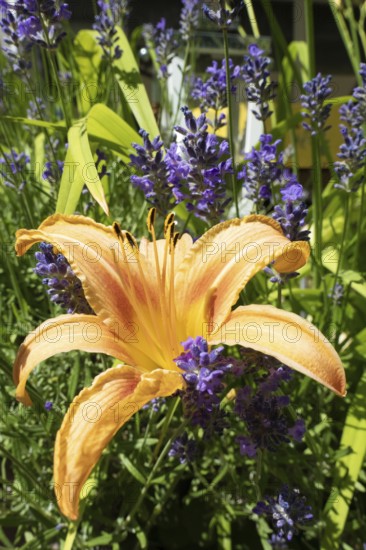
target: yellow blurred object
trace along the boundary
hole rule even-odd
[[[295,130],[298,160],[298,168],[303,169],[312,169],[311,144],[311,137],[310,132],[304,129],[300,123]],[[333,106],[327,123],[332,127],[324,133],[332,158],[336,160],[338,156],[336,156],[343,139],[339,129],[340,120],[337,106]],[[327,158],[322,154],[321,161],[322,168],[327,168],[329,164]],[[300,103],[293,104],[293,114],[298,113],[301,109]],[[285,141],[285,147],[291,144],[289,133],[287,133]]]
[[[247,115],[247,104],[243,102],[239,102],[234,112],[234,134],[240,138],[244,135],[246,125]],[[228,128],[227,124],[220,129],[215,133],[219,137],[228,139]],[[207,118],[214,121],[215,115],[215,111],[211,108],[207,113]],[[200,108],[197,107],[192,110],[194,116],[197,117],[201,114]],[[218,116],[224,112],[227,121],[228,113],[228,108],[225,108],[218,112]],[[213,133],[212,127],[208,126],[208,133]]]

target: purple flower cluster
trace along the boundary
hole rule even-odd
[[[4,157],[0,157],[0,173],[3,179],[4,186],[5,185],[20,192],[24,189],[26,182],[25,171],[27,166],[30,162],[30,158],[25,152],[18,153],[13,149],[8,153],[4,153]]]
[[[5,10],[0,21],[0,28],[3,35],[2,42],[3,40],[2,50],[10,62],[15,73],[21,74],[31,68],[32,64],[30,58],[30,52],[33,44],[25,35],[20,33],[19,29],[19,25],[21,21],[10,9],[6,9],[8,5],[4,5]]]
[[[181,464],[188,462],[192,462],[196,458],[198,449],[197,448],[197,444],[195,440],[189,436],[187,432],[184,432],[183,435],[177,438],[173,441],[170,449],[168,453],[169,457],[178,458]]]
[[[141,174],[131,176],[131,182],[143,191],[148,202],[157,207],[162,213],[166,213],[173,205],[187,200],[187,209],[196,216],[206,221],[219,220],[230,200],[225,198],[226,192],[225,175],[232,173],[232,165],[227,141],[220,141],[218,137],[207,132],[208,126],[205,113],[196,118],[186,106],[182,108],[185,117],[186,128],[179,126],[175,127],[177,132],[184,135],[183,142],[171,144],[164,157],[164,145],[159,136],[150,141],[147,131],[139,130],[144,140],[144,145],[134,144],[137,155],[130,155],[131,163]]]
[[[304,91],[305,93],[300,96],[302,107],[307,110],[301,113],[303,117],[309,121],[301,123],[305,129],[311,132],[313,136],[317,135],[320,131],[327,131],[331,126],[325,126],[331,110],[331,104],[324,105],[324,101],[329,97],[333,90],[330,88],[331,74],[323,78],[320,72],[317,76],[303,85]]]
[[[306,217],[308,212],[307,207],[303,199],[304,193],[302,185],[298,181],[295,175],[288,170],[284,170],[282,178],[280,191],[283,203],[282,205],[278,204],[274,208],[273,218],[279,222],[287,238],[292,241],[309,241],[310,231],[302,229],[306,222]]]
[[[55,162],[49,161],[45,164],[42,176],[43,178],[53,185],[59,181],[60,181],[64,167],[64,163],[61,159]]]
[[[48,286],[48,292],[51,302],[59,305],[68,311],[66,313],[75,313],[94,314],[86,299],[81,283],[74,273],[65,257],[61,254],[54,253],[53,244],[45,243],[40,243],[40,251],[35,253],[35,257],[37,261],[36,267],[34,271],[38,276],[42,277],[42,283]]]
[[[95,21],[92,28],[98,32],[98,42],[103,50],[103,58],[110,61],[120,59],[123,53],[121,49],[117,43],[118,39],[116,26],[122,22],[124,16],[128,14],[128,2],[119,2],[116,0],[103,1],[105,0],[98,0],[98,5],[100,9],[100,13],[95,17]]]
[[[292,489],[284,485],[277,496],[273,497],[265,497],[264,501],[259,501],[252,511],[258,515],[263,516],[269,521],[274,532],[271,541],[272,548],[287,548],[287,542],[290,542],[297,533],[299,528],[305,527],[313,518],[311,506],[306,504],[306,498],[301,495],[299,489]]]
[[[290,404],[289,396],[279,396],[274,394],[282,382],[288,381],[291,375],[289,369],[283,365],[277,368],[272,367],[264,376],[259,379],[255,390],[249,386],[237,390],[237,394],[235,406],[235,412],[244,423],[248,435],[241,435],[237,437],[241,454],[251,457],[255,457],[258,451],[266,449],[274,452],[280,444],[289,442],[291,438],[300,442],[305,432],[305,426],[302,419],[298,419],[291,427],[284,409]]]
[[[226,81],[226,69],[225,60],[222,60],[221,67],[215,59],[210,66],[206,68],[206,73],[210,76],[203,81],[199,76],[193,80],[191,94],[192,98],[199,101],[199,105],[202,112],[207,112],[208,109],[212,109],[216,112],[214,121],[207,120],[215,131],[225,125],[225,114],[217,116],[219,111],[226,107],[228,103]],[[234,66],[233,60],[229,59],[231,93],[235,93],[237,88],[233,83],[240,75],[240,66]]]
[[[187,209],[196,216],[206,221],[219,221],[230,199],[226,198],[226,189],[225,176],[232,173],[232,161],[229,155],[229,143],[225,140],[220,141],[216,135],[207,133],[208,126],[206,116],[203,112],[197,119],[187,107],[183,107],[182,112],[184,113],[186,128],[177,125],[174,129],[185,137],[180,144],[173,144],[167,152],[166,161],[170,171],[169,180],[176,188],[180,185],[184,187],[180,195],[180,200],[187,199]]]
[[[215,433],[222,431],[225,426],[225,420],[222,412],[220,409],[220,397],[224,388],[223,379],[225,374],[230,370],[231,366],[230,362],[225,362],[221,356],[223,350],[223,346],[217,348],[209,352],[206,340],[201,337],[189,338],[183,343],[184,353],[174,360],[178,367],[184,371],[183,377],[186,383],[186,388],[182,396],[184,415],[190,419],[192,426],[198,426],[204,428],[205,432],[205,437],[209,437]]]
[[[284,168],[283,161],[283,153],[278,153],[277,148],[281,141],[280,139],[272,142],[273,138],[270,134],[264,134],[260,136],[259,149],[252,148],[252,151],[244,155],[246,163],[243,168],[238,174],[238,179],[244,179],[243,188],[246,197],[258,205],[257,210],[266,202],[270,200],[272,196],[272,186],[280,180]]]
[[[146,41],[151,43],[155,51],[156,61],[159,67],[159,78],[164,80],[169,77],[168,66],[174,57],[175,57],[176,51],[179,45],[174,36],[176,32],[171,28],[167,28],[165,18],[161,18],[158,24],[154,27],[151,25],[144,25],[144,36]]]
[[[337,282],[334,286],[331,293],[328,294],[328,297],[331,298],[335,305],[341,305],[344,297],[344,286],[340,283]]]
[[[355,177],[357,172],[364,167],[366,158],[366,140],[364,130],[366,122],[366,64],[362,62],[360,70],[363,85],[355,88],[353,92],[354,99],[341,106],[339,111],[341,120],[346,124],[340,125],[340,130],[344,138],[344,143],[340,146],[340,150],[337,156],[343,161],[334,163],[334,168],[338,178],[338,183],[333,187],[341,189],[347,192],[356,192],[363,180],[363,176]]]
[[[199,0],[182,0],[183,5],[181,10],[180,19],[180,28],[179,32],[182,39],[185,42],[189,40],[197,29],[199,25],[200,8],[199,10],[200,3]]]
[[[166,214],[173,204],[179,202],[178,195],[180,198],[180,185],[175,186],[170,183],[168,166],[164,156],[163,142],[157,137],[150,141],[148,133],[142,129],[139,134],[143,137],[144,145],[133,144],[137,154],[135,155],[130,155],[131,165],[135,167],[142,175],[134,175],[130,178],[133,185],[134,185],[142,190],[148,202],[154,205],[162,214]]]
[[[258,120],[266,120],[272,113],[269,109],[269,101],[275,97],[275,92],[277,84],[269,81],[270,73],[269,68],[272,62],[271,58],[264,55],[264,51],[259,48],[256,44],[251,44],[248,49],[248,55],[244,57],[244,63],[240,74],[246,85],[245,89],[248,100],[253,102],[258,106],[258,110],[253,110],[253,113]]]
[[[217,2],[218,4],[217,9],[213,9],[205,4],[203,6],[203,11],[207,18],[222,28],[227,28],[238,15],[243,8],[244,4],[243,0],[230,0],[226,3],[230,6],[230,10],[224,9],[225,2]]]
[[[55,49],[66,34],[62,29],[61,25],[63,21],[67,20],[72,16],[67,3],[54,0],[19,0],[14,3],[8,2],[2,2],[5,9],[5,15],[1,22],[1,27],[6,37],[5,41],[8,47],[5,52],[14,63],[14,70],[17,72],[22,72],[30,67],[29,59],[26,59],[31,47],[34,43],[44,48]],[[23,54],[25,54],[25,59],[21,59]]]

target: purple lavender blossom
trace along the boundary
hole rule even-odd
[[[225,125],[225,117],[222,113],[219,117],[218,112],[226,107],[228,103],[227,98],[226,75],[226,69],[225,60],[222,60],[221,67],[215,59],[210,66],[206,68],[206,73],[210,76],[203,81],[199,76],[193,80],[191,94],[194,99],[200,102],[199,105],[202,112],[207,112],[209,108],[215,110],[215,121],[208,121],[215,131]],[[237,88],[233,81],[240,76],[240,66],[234,66],[233,60],[229,59],[230,78],[231,88],[231,93],[234,94]]]
[[[97,39],[99,44],[103,50],[103,58],[110,61],[120,59],[123,53],[121,49],[117,43],[118,39],[116,26],[120,24],[128,13],[128,2],[118,2],[115,0],[104,1],[102,0],[98,0],[98,5],[100,9],[100,13],[96,15],[93,27],[98,33]]]
[[[277,204],[274,208],[273,218],[279,222],[286,237],[292,241],[309,241],[310,231],[302,229],[306,222],[306,217],[308,212],[306,204],[303,201],[303,187],[298,181],[295,175],[288,170],[284,170],[281,183],[282,187],[280,190],[284,204]]]
[[[40,251],[35,253],[35,257],[37,262],[34,272],[42,278],[42,283],[48,286],[48,294],[52,302],[66,309],[69,314],[75,313],[94,314],[86,299],[81,283],[74,273],[65,257],[61,254],[54,253],[53,244],[45,243],[39,243]]]
[[[290,400],[287,395],[274,395],[282,382],[287,382],[291,377],[290,369],[282,365],[277,368],[271,366],[264,376],[256,377],[256,388],[245,386],[237,391],[234,410],[240,419],[244,422],[247,434],[238,436],[237,441],[240,447],[240,453],[253,459],[259,450],[275,451],[283,443],[288,443],[291,438],[300,442],[305,432],[305,422],[300,418],[291,426],[288,416],[285,412],[285,408],[289,406]]]
[[[272,141],[273,137],[269,134],[264,134],[260,136],[260,145],[259,149],[252,148],[251,152],[245,154],[244,158],[246,162],[243,168],[238,174],[238,179],[244,179],[243,188],[246,197],[254,202],[257,206],[257,211],[267,201],[271,199],[272,193],[271,187],[280,180],[283,169],[283,153],[277,153],[277,148],[281,140]]]
[[[50,412],[51,411],[53,407],[53,403],[50,401],[46,401],[44,405],[45,410],[48,412]]]
[[[305,129],[311,132],[312,137],[316,135],[321,131],[329,130],[330,126],[326,126],[326,122],[329,116],[331,109],[331,104],[324,105],[325,101],[333,91],[329,85],[332,77],[329,75],[323,78],[320,72],[317,76],[303,85],[305,93],[300,96],[302,107],[307,110],[302,113],[303,118],[308,119],[309,122],[303,122],[302,124]]]
[[[137,154],[135,155],[130,155],[131,165],[136,168],[142,175],[135,175],[131,176],[131,183],[142,190],[148,202],[155,206],[162,214],[166,214],[170,208],[181,200],[179,182],[175,184],[170,183],[168,164],[164,157],[164,152],[163,143],[159,136],[150,141],[148,133],[141,129],[139,134],[143,137],[144,145],[133,144]]]
[[[26,184],[26,170],[27,166],[30,162],[30,158],[25,152],[18,153],[13,149],[8,153],[4,153],[4,156],[0,158],[0,175],[2,176],[4,185],[20,192],[23,190]]]
[[[244,56],[244,63],[242,69],[241,76],[246,84],[246,92],[248,100],[253,102],[258,106],[258,110],[252,111],[256,118],[259,120],[265,121],[272,113],[269,109],[269,101],[275,97],[275,92],[277,84],[273,82],[269,82],[270,73],[269,68],[272,62],[271,58],[263,55],[264,51],[259,48],[256,44],[251,44],[248,49],[249,55]]]
[[[6,8],[9,7],[5,5],[5,10],[3,16],[0,20],[0,26],[3,36],[3,43],[2,50],[10,62],[15,73],[19,74],[23,74],[31,68],[32,64],[30,58],[30,52],[33,44],[29,39],[19,32],[19,25],[22,20],[15,15],[12,10]]]
[[[38,97],[33,101],[31,100],[28,105],[27,112],[27,118],[31,119],[36,120],[40,118],[42,119],[45,118],[46,110],[46,105],[42,98]]]
[[[170,449],[167,456],[178,458],[181,464],[192,462],[196,458],[197,454],[197,444],[195,440],[189,437],[187,432],[184,432],[183,435],[177,438],[173,441]]]
[[[229,4],[230,10],[225,9],[225,2],[217,2],[217,9],[213,9],[209,7],[205,4],[203,4],[203,11],[206,17],[211,21],[216,24],[221,28],[225,28],[231,25],[232,21],[237,17],[244,6],[244,2],[241,0],[229,0],[227,3]]]
[[[71,13],[67,3],[54,0],[39,0],[38,2],[25,0],[19,0],[12,5],[12,9],[16,12],[17,31],[21,40],[29,41],[30,44],[35,44],[43,48],[56,49],[66,33],[62,30],[61,23],[66,20],[70,19]]]
[[[182,0],[182,7],[180,17],[180,28],[179,32],[182,39],[185,42],[189,40],[197,29],[199,24],[200,9],[199,11],[200,4],[199,0]]]
[[[341,146],[337,156],[342,160],[334,163],[334,169],[338,178],[338,182],[333,186],[347,192],[356,192],[364,179],[364,175],[356,177],[357,172],[363,168],[365,164],[366,154],[366,140],[364,130],[366,122],[366,64],[362,62],[360,70],[363,86],[356,87],[353,92],[354,100],[342,105],[339,111],[341,120],[346,124],[340,124],[340,130],[344,138],[344,142]]]
[[[344,286],[340,283],[337,282],[334,286],[331,293],[328,294],[328,297],[332,299],[335,305],[341,305],[344,297]]]
[[[201,337],[187,339],[183,344],[184,352],[174,360],[178,367],[184,371],[183,377],[186,383],[186,388],[182,396],[184,412],[185,416],[189,417],[193,426],[199,426],[205,429],[205,438],[212,436],[215,433],[221,433],[223,429],[226,425],[223,413],[220,409],[220,397],[224,388],[223,379],[225,374],[232,368],[229,359],[226,363],[221,356],[223,349],[223,345],[211,351],[208,351],[208,345],[206,340]]]
[[[182,112],[184,113],[186,128],[176,125],[175,130],[184,136],[183,143],[172,145],[167,153],[166,161],[169,169],[169,181],[176,187],[182,185],[181,197],[188,200],[187,207],[195,216],[207,221],[219,221],[229,201],[226,197],[226,189],[225,176],[232,173],[232,162],[229,156],[229,147],[228,142],[224,140],[220,141],[217,136],[207,132],[207,120],[204,112],[196,119],[187,107],[183,107]]]
[[[311,506],[306,505],[306,498],[300,495],[299,489],[291,489],[285,484],[276,497],[265,497],[264,501],[259,501],[252,511],[261,516],[265,516],[270,523],[275,535],[284,541],[291,541],[294,535],[298,534],[298,529],[306,526],[313,518]]]
[[[179,45],[174,36],[176,32],[171,28],[167,28],[165,18],[161,18],[158,24],[154,27],[151,25],[144,25],[144,36],[146,41],[151,43],[155,51],[156,57],[156,61],[159,67],[158,77],[163,80],[169,78],[168,67],[176,54],[176,51]]]
[[[64,162],[59,160],[55,162],[49,161],[45,163],[43,174],[42,173],[43,178],[53,185],[60,181],[63,172]]]

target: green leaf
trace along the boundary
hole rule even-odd
[[[97,41],[97,32],[92,30],[81,30],[77,35],[74,42],[75,52],[74,56],[79,69],[81,78],[80,91],[78,95],[78,106],[81,113],[87,114],[93,102],[95,102],[99,92],[99,71],[102,59],[103,50]]]
[[[87,129],[90,139],[97,140],[119,153],[119,154],[125,162],[129,162],[129,154],[133,152],[132,143],[142,143],[142,139],[138,133],[133,129],[120,117],[105,105],[101,104],[96,104],[90,111],[87,117]]]
[[[340,445],[340,450],[351,449],[351,453],[341,457],[336,463],[333,481],[333,489],[326,505],[325,528],[321,543],[321,550],[335,550],[339,548],[340,538],[345,527],[356,484],[366,453],[366,403],[365,399],[366,391],[366,372],[365,370],[358,384],[346,418]]]
[[[127,38],[125,34],[121,28],[116,27],[116,43],[123,51],[121,58],[113,61],[113,66],[115,70],[115,75],[123,94],[133,113],[140,127],[146,130],[152,139],[160,134],[147,92],[141,78],[138,66]]]
[[[143,485],[147,484],[146,483],[146,478],[132,463],[125,455],[121,454],[120,457],[122,461],[122,462],[132,476]]]
[[[356,291],[359,294],[364,298],[366,298],[366,282],[353,282],[356,281],[364,280],[362,274],[349,270],[346,271],[341,271],[339,274],[345,284],[352,284],[352,290]],[[322,263],[331,273],[335,274],[337,269],[337,264],[339,255],[337,250],[333,246],[325,249],[322,255]]]
[[[82,191],[83,186],[85,183],[91,194],[108,216],[108,206],[106,202],[102,185],[96,169],[88,138],[86,126],[86,120],[83,119],[71,127],[68,133],[68,142],[69,144],[62,176],[58,199],[56,207],[56,212],[67,214],[73,214],[75,210]]]
[[[47,121],[29,119],[24,117],[16,117],[4,115],[0,115],[0,120],[5,122],[7,121],[19,124],[23,126],[24,125],[50,129],[55,130],[62,131],[62,130],[66,132],[66,126],[64,121],[60,122],[45,122]]]

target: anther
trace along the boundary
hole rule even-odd
[[[121,229],[121,228],[118,222],[113,222],[113,224],[112,226],[115,233],[117,237],[118,238],[122,240],[123,240],[123,235]]]
[[[180,233],[179,232],[175,232],[173,238],[172,243],[174,248],[175,248],[180,237]]]
[[[172,212],[165,218],[164,225],[164,234],[165,236],[169,229],[172,225],[174,221],[175,214]]]
[[[153,229],[155,221],[156,213],[156,209],[157,208],[153,207],[149,210],[148,214],[146,224],[147,222],[147,227],[149,232],[151,233]]]
[[[124,232],[124,237],[126,238],[128,242],[131,247],[131,248],[138,249],[137,241],[135,239],[132,235],[132,234],[127,231]]]

